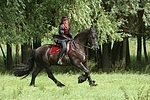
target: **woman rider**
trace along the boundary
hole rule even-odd
[[[70,31],[70,27],[69,23],[68,18],[67,16],[63,16],[61,22],[59,26],[59,36],[63,38],[63,39],[59,41],[61,45],[61,51],[58,57],[59,58],[58,63],[58,64],[62,64],[62,59],[63,55],[67,49],[67,41],[73,38],[73,36],[71,32]]]

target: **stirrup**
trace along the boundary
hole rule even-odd
[[[62,59],[59,59],[57,63],[61,65],[62,65]]]

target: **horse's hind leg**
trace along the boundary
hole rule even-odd
[[[65,85],[58,81],[54,76],[51,70],[49,69],[51,68],[45,67],[45,69],[47,73],[49,78],[53,80],[57,86],[61,87],[65,86]]]
[[[33,73],[32,74],[32,78],[30,84],[30,86],[35,86],[35,79],[38,74],[43,68],[44,67],[37,66]]]

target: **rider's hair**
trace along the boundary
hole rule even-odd
[[[68,20],[68,16],[63,16],[62,19],[62,21],[67,20]]]

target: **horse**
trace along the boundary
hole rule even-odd
[[[66,52],[67,58],[64,54],[62,60],[62,65],[60,65],[57,63],[58,57],[60,50],[60,46],[59,46],[56,44],[46,44],[41,46],[36,49],[33,49],[29,58],[27,62],[27,64],[25,64],[21,67],[18,67],[14,68],[14,75],[17,76],[21,76],[24,78],[28,76],[33,69],[34,65],[34,61],[36,63],[36,67],[34,71],[32,72],[32,76],[30,84],[30,86],[35,86],[35,79],[36,77],[42,69],[45,69],[49,78],[54,81],[54,82],[58,87],[62,87],[65,86],[65,85],[56,79],[53,74],[50,68],[50,66],[55,65],[63,66],[67,65],[71,65],[70,64],[76,67],[82,71],[83,71],[83,75],[82,73],[81,76],[78,77],[78,84],[88,80],[90,86],[95,86],[97,85],[94,80],[93,81],[90,75],[90,72],[88,68],[87,61],[86,48],[89,48],[95,50],[99,49],[98,41],[98,37],[95,29],[89,28],[86,29],[80,32],[75,36],[73,40],[69,41],[67,45],[70,45],[66,47],[68,47],[68,51]]]

